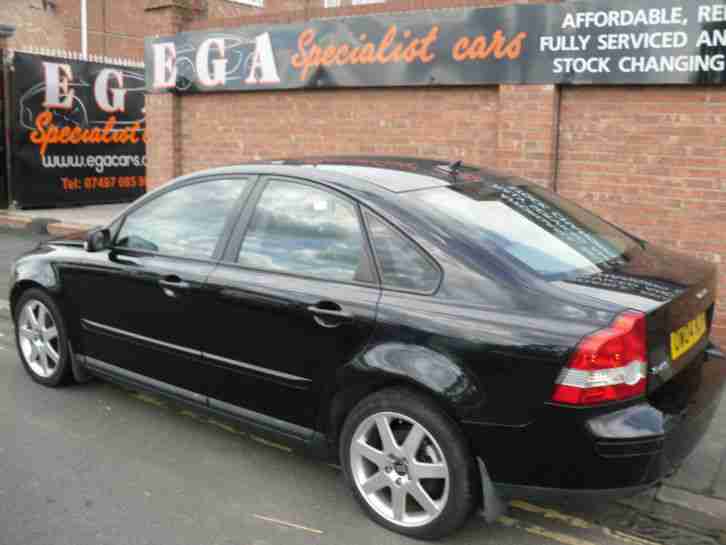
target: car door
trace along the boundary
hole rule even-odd
[[[208,279],[209,301],[205,315],[207,330],[203,352],[211,364],[224,372],[216,376],[210,391],[210,405],[231,412],[255,413],[277,420],[276,424],[303,435],[312,427],[323,389],[335,380],[335,368],[349,361],[365,347],[373,329],[380,292],[358,205],[338,192],[306,181],[271,177],[261,183],[243,217],[222,263],[217,266]]]
[[[82,350],[92,363],[133,378],[141,377],[206,395],[207,381],[201,361],[201,347],[205,327],[203,322],[204,282],[211,272],[233,225],[242,200],[252,181],[244,177],[224,177],[193,181],[160,194],[133,210],[123,219],[110,250],[89,254],[89,261],[72,272],[67,272],[65,284],[81,318],[82,330]]]

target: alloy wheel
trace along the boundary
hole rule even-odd
[[[379,412],[368,417],[359,424],[353,436],[350,446],[350,460],[352,476],[356,486],[369,506],[391,523],[406,527],[416,527],[429,524],[441,514],[449,497],[450,475],[449,467],[440,447],[430,432],[412,418],[395,412]]]
[[[18,333],[20,349],[23,357],[33,373],[42,378],[49,378],[57,371],[60,360],[59,332],[53,316],[47,307],[41,302],[35,299],[30,299],[25,304],[19,316]]]

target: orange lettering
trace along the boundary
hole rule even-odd
[[[502,30],[496,30],[490,38],[483,34],[475,37],[474,39],[464,36],[458,39],[452,48],[452,56],[455,60],[460,62],[466,60],[483,60],[491,57],[492,55],[498,60],[506,58],[512,60],[519,58],[522,52],[527,33],[523,32],[518,33],[515,37],[510,40],[507,39]]]
[[[52,124],[52,113],[48,110],[37,115],[35,122],[35,129],[30,133],[29,138],[31,142],[39,146],[40,155],[44,156],[50,144],[77,144],[81,143],[98,144],[123,143],[130,142],[147,141],[146,132],[141,126],[139,122],[135,122],[131,127],[118,129],[116,127],[117,119],[113,116],[109,117],[104,126],[103,131],[96,127],[89,129],[67,126],[60,128]]]

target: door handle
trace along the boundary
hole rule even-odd
[[[323,327],[330,328],[338,327],[344,323],[353,319],[354,315],[340,307],[337,303],[324,301],[315,305],[307,307],[307,310],[312,313],[317,324]]]
[[[182,279],[175,275],[171,275],[159,280],[158,283],[162,288],[163,292],[170,297],[177,297],[176,290],[186,290],[190,288],[191,284],[182,280]]]

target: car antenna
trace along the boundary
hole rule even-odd
[[[462,160],[457,160],[447,165],[447,169],[451,174],[451,175],[455,176],[459,173],[458,172],[462,165]]]
[[[459,171],[463,164],[462,160],[457,160],[453,162],[445,165],[443,164],[436,165],[435,169],[436,168],[446,172],[451,176],[455,178],[458,174]]]

